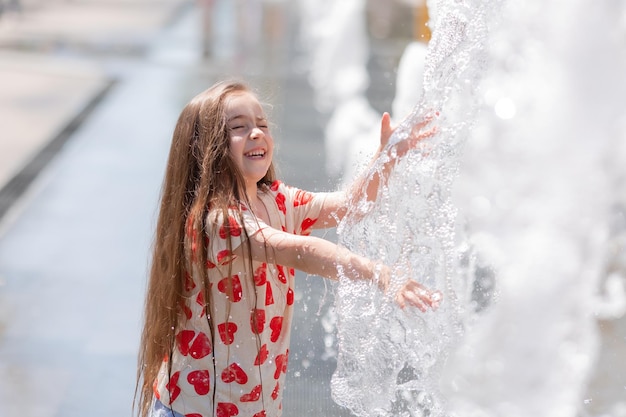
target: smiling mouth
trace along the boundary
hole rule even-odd
[[[255,150],[244,154],[245,157],[252,158],[261,158],[265,156],[266,152],[262,150]]]

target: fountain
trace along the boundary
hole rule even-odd
[[[340,244],[374,259],[379,259],[394,268],[397,284],[409,276],[443,292],[445,301],[437,312],[402,311],[373,285],[341,279],[336,291],[338,366],[332,380],[333,399],[359,416],[572,416],[583,412],[586,388],[598,353],[599,338],[595,324],[597,314],[618,317],[624,313],[626,172],[625,92],[621,79],[626,70],[626,5],[617,1],[593,3],[588,0],[530,0],[525,2],[475,0],[429,2],[433,37],[426,56],[422,97],[392,138],[392,143],[404,139],[427,112],[439,111],[437,135],[406,156],[398,165],[374,204],[360,203],[338,228]],[[625,412],[616,402],[613,415]],[[381,160],[370,169],[372,174],[385,161]]]

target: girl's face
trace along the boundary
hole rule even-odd
[[[264,112],[258,100],[254,94],[247,92],[238,92],[230,95],[225,104],[225,113],[228,127],[230,131],[230,155],[244,177],[247,190],[256,189],[256,183],[265,176],[272,162],[274,144],[273,139],[269,131],[268,122]]]

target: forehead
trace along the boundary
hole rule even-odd
[[[249,92],[237,92],[230,95],[225,102],[225,111],[227,119],[243,116],[256,117],[265,117],[264,111],[257,97],[253,94]]]

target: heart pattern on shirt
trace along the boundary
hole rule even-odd
[[[278,272],[277,274],[279,281],[280,281],[284,284],[288,283],[287,282],[287,279],[285,274],[284,267],[281,265],[276,265],[277,271]]]
[[[254,309],[251,313],[250,320],[251,328],[253,333],[258,334],[262,333],[264,329],[266,319],[265,310],[261,309]]]
[[[185,284],[184,282],[185,291],[190,292],[192,289],[196,287],[196,285],[188,271],[186,271],[184,272],[184,276]]]
[[[285,215],[286,215],[286,207],[285,203],[286,199],[285,195],[281,193],[278,193],[275,198],[275,200],[279,210]]]
[[[238,331],[237,325],[233,322],[229,322],[227,323],[222,323],[218,325],[218,332],[222,341],[225,345],[229,345],[233,343],[235,337],[235,333]]]
[[[219,235],[222,239],[226,239],[228,236],[237,237],[241,235],[241,228],[236,220],[232,216],[228,216],[227,223],[229,224],[224,224],[220,227],[219,231]]]
[[[272,399],[276,400],[277,399],[279,394],[280,388],[279,382],[276,382],[275,388],[274,388],[272,393],[271,395]]]
[[[301,225],[302,235],[306,235],[310,234],[310,230],[312,226],[316,223],[317,219],[305,218],[302,223]]]
[[[239,411],[236,405],[232,403],[225,403],[221,402],[217,404],[217,417],[231,417],[235,416],[239,414]]]
[[[168,390],[170,397],[170,403],[173,403],[179,395],[181,393],[181,389],[178,385],[178,381],[180,376],[180,371],[176,372],[170,376],[168,383],[166,385],[166,389]]]
[[[266,288],[265,305],[268,306],[274,304],[273,294],[272,289],[271,283],[270,282],[266,282]]]
[[[261,365],[266,361],[269,355],[269,352],[266,344],[263,344],[259,350],[259,351],[255,359],[254,365],[256,366]]]
[[[197,336],[195,331],[191,330],[181,330],[176,337],[178,349],[184,357],[185,356],[189,355],[196,359],[200,359],[208,355],[212,352],[212,349],[210,340],[206,334],[198,331]]]
[[[227,383],[235,382],[239,384],[244,384],[248,382],[248,377],[244,370],[236,363],[232,363],[225,369],[223,371],[221,375],[221,380]]]
[[[313,196],[313,194],[309,192],[302,190],[297,190],[294,199],[293,203],[294,207],[302,206],[308,203],[312,200]]]
[[[241,302],[243,289],[238,275],[235,275],[229,278],[228,277],[224,278],[218,282],[218,291],[227,295],[229,299],[234,302]]]
[[[210,390],[210,376],[208,370],[197,370],[189,373],[187,377],[189,384],[193,386],[195,391],[199,395],[206,395]]]
[[[272,318],[270,322],[270,327],[271,331],[270,340],[275,343],[278,339],[281,333],[282,328],[283,318],[282,316],[277,316],[273,318]]]
[[[287,371],[288,359],[288,355],[289,351],[288,348],[285,354],[280,354],[276,357],[275,361],[276,369],[274,375],[274,379],[278,380],[280,376],[281,373],[286,373]]]
[[[255,270],[254,275],[254,281],[256,286],[260,286],[265,284],[267,281],[266,271],[267,267],[266,263],[263,263]]]
[[[227,249],[226,249],[219,252],[218,251],[217,257],[217,261],[220,266],[224,266],[228,264],[236,259],[236,255],[232,253],[233,252]]]
[[[250,393],[242,395],[240,398],[240,401],[245,402],[250,402],[257,401],[260,397],[262,390],[262,386],[263,385],[259,384],[252,389]]]

